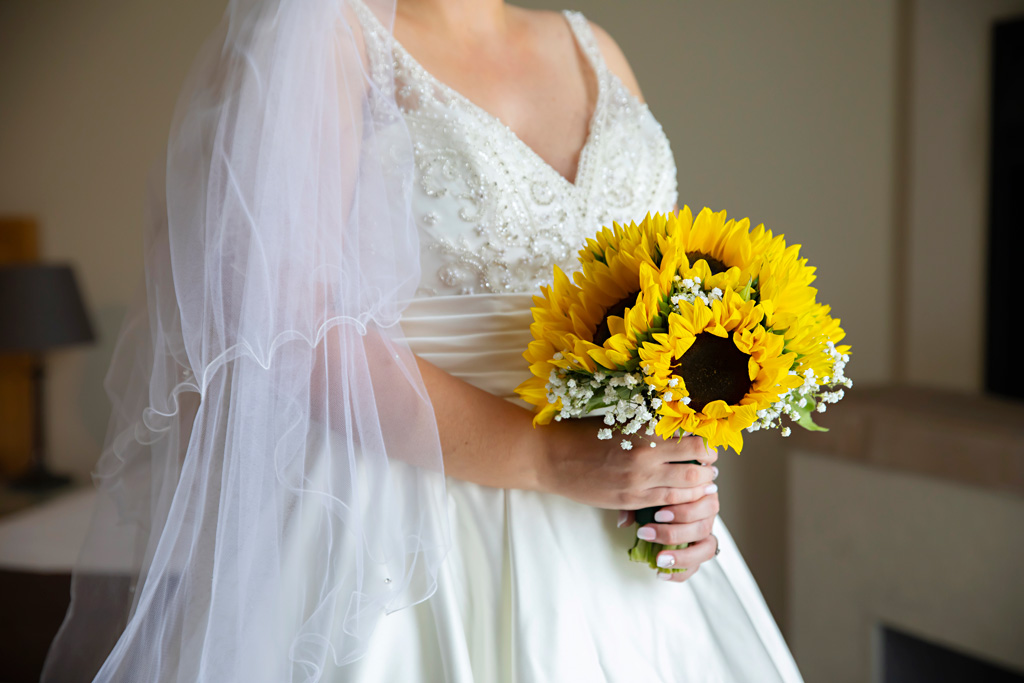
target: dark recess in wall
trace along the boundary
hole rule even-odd
[[[1017,278],[1024,276],[1024,144],[1024,16],[996,23],[993,30],[989,199],[989,243],[988,247],[985,376],[985,390],[992,394],[1024,401],[1024,355],[1021,351],[1020,318],[1017,313],[1024,290]],[[956,314],[950,311],[951,323]]]

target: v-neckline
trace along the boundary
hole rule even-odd
[[[397,39],[391,36],[393,44],[409,64],[435,86],[463,104],[485,122],[491,124],[500,129],[516,144],[522,148],[542,166],[568,186],[578,191],[582,191],[589,172],[589,153],[593,144],[596,140],[600,114],[603,108],[606,97],[606,88],[601,70],[577,31],[568,12],[562,12],[575,44],[582,53],[596,80],[597,90],[594,107],[589,120],[587,134],[579,151],[573,181],[565,176],[528,144],[504,121],[440,79],[420,64]]]

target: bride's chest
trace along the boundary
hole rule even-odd
[[[670,211],[676,201],[675,169],[668,143],[660,127],[644,106],[624,91],[607,93],[598,103],[578,165],[575,182],[570,182],[544,161],[502,123],[467,102],[441,102],[410,85],[399,89],[399,100],[412,138],[415,162],[413,208],[420,235],[422,276],[420,296],[493,292],[530,292],[551,281],[554,266],[574,271],[575,258],[585,239],[613,221],[640,220],[649,211]]]
[[[676,170],[667,138],[645,104],[638,101],[606,67],[585,18],[577,13],[564,14],[597,79],[597,98],[572,183],[565,178],[498,119],[427,72],[402,46],[387,39],[386,32],[368,16],[376,81],[384,92],[392,91],[411,136],[414,158],[412,206],[419,233],[422,276],[418,296],[534,291],[551,282],[555,265],[567,272],[577,269],[576,253],[602,226],[641,219],[649,212],[669,212],[676,203]]]

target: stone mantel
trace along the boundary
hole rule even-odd
[[[805,452],[841,458],[872,466],[924,475],[1024,496],[1024,403],[989,397],[928,388],[899,386],[853,388],[844,400],[816,418],[819,424],[830,429],[825,433],[811,433],[795,428],[791,445]]]
[[[787,460],[787,567],[788,637],[807,682],[878,683],[884,654],[883,627],[893,629],[1016,672],[1024,672],[1024,514],[1024,404],[919,387],[856,387],[846,399],[819,417],[829,433],[794,432]]]

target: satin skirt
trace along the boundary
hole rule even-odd
[[[802,680],[790,653],[750,573],[723,522],[716,520],[714,532],[722,550],[717,559],[705,563],[693,578],[681,584],[658,581],[650,568],[626,560],[636,527],[616,529],[617,512],[585,506],[555,495],[485,487],[447,478],[453,541],[434,595],[426,601],[383,617],[364,659],[331,672],[324,680],[371,682],[449,681],[458,683],[651,681],[788,683]],[[529,375],[522,353],[530,339],[531,297],[517,294],[434,297],[414,300],[403,317],[402,326],[415,354],[488,392],[515,401],[513,389]]]

